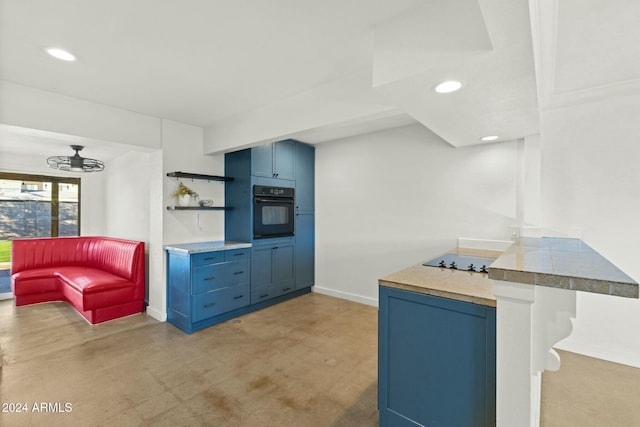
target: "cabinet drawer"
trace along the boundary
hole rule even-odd
[[[238,285],[200,294],[193,297],[193,322],[199,321],[222,314],[229,311],[248,305],[250,301],[249,288],[248,284]]]
[[[244,248],[242,249],[237,249],[233,250],[225,251],[225,261],[238,261],[248,259],[250,258],[250,248]]]
[[[249,272],[249,263],[247,259],[246,261],[229,262],[195,268],[193,271],[193,277],[192,294],[194,295],[227,287],[249,282],[250,273]]]
[[[251,289],[251,304],[255,304],[261,302],[266,301],[276,296],[275,291],[275,286],[268,286],[255,289]]]
[[[276,285],[276,295],[278,296],[290,293],[295,291],[295,283],[291,282],[286,282],[288,283],[281,283]]]
[[[191,259],[192,267],[196,267],[205,265],[212,264],[224,261],[224,251],[215,251],[213,252],[204,252],[191,255]]]

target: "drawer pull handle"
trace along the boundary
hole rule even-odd
[[[233,275],[237,275],[242,274],[245,272],[243,271],[238,271],[233,273],[235,274]]]
[[[261,299],[269,296],[269,294],[264,294],[262,295],[258,298],[262,298]]]
[[[209,308],[214,306],[217,304],[214,302],[206,304],[205,303],[204,308]]]
[[[214,280],[217,278],[214,276],[210,276],[212,277],[207,277],[203,280],[209,281],[210,280]]]
[[[204,258],[204,260],[214,260],[218,257],[206,257],[208,258]]]
[[[238,296],[236,296],[235,295],[234,300],[236,300],[244,297],[244,295],[242,294]]]
[[[288,288],[284,288],[283,291],[287,291],[291,289],[290,287],[286,287]]]
[[[243,253],[237,253],[232,256],[242,256],[245,254]]]

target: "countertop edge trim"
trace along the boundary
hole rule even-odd
[[[394,282],[386,280],[380,279],[377,285],[386,287],[410,291],[422,294],[430,295],[454,300],[496,308],[497,304],[496,300],[482,297],[445,291],[403,283]]]

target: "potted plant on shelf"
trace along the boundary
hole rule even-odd
[[[199,194],[194,191],[180,182],[179,186],[174,195],[177,199],[179,206],[189,206],[192,197],[197,200]]]

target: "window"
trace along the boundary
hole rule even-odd
[[[43,237],[76,236],[80,233],[80,178],[59,177],[6,173],[0,172],[0,240],[10,240],[14,238],[29,237]]]
[[[10,267],[10,241],[17,238],[42,237],[76,236],[80,234],[80,178],[58,177],[0,172],[0,295],[10,292],[8,271]]]

